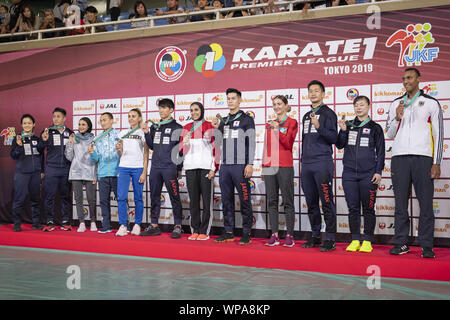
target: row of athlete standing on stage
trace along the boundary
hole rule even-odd
[[[212,181],[220,164],[219,181],[223,207],[224,233],[213,240],[217,242],[234,241],[235,213],[234,188],[239,194],[242,218],[242,236],[238,244],[250,244],[253,218],[249,180],[253,173],[253,161],[255,153],[255,126],[253,118],[240,110],[241,94],[239,90],[230,88],[226,92],[229,115],[223,118],[219,115],[210,122],[205,120],[203,104],[195,102],[190,107],[192,122],[183,127],[172,118],[174,103],[169,99],[161,99],[158,103],[161,120],[157,122],[143,122],[140,109],[132,109],[128,114],[129,129],[119,132],[113,129],[113,115],[104,112],[99,119],[104,133],[96,137],[91,133],[92,124],[88,117],[79,120],[79,132],[75,133],[64,126],[65,111],[57,107],[53,113],[53,126],[44,130],[40,138],[33,135],[34,119],[29,114],[22,117],[23,132],[13,143],[11,155],[17,162],[15,181],[15,197],[13,206],[15,230],[20,230],[20,212],[28,189],[31,196],[34,228],[50,231],[54,230],[53,215],[54,197],[59,188],[62,202],[62,230],[72,230],[69,220],[70,204],[70,187],[68,181],[72,182],[80,225],[78,231],[85,231],[83,200],[83,185],[85,185],[91,218],[91,230],[96,231],[95,185],[98,180],[102,221],[101,233],[111,232],[110,219],[110,195],[113,191],[118,200],[119,228],[115,236],[125,236],[130,232],[127,203],[130,179],[133,187],[135,207],[135,222],[130,234],[145,236],[162,234],[158,224],[161,204],[160,200],[163,183],[168,191],[173,209],[174,223],[172,238],[181,238],[182,209],[178,181],[184,166],[190,203],[191,229],[189,240],[208,240],[212,217],[211,213]],[[334,169],[332,144],[344,150],[342,181],[349,213],[349,223],[352,240],[346,251],[371,252],[375,223],[375,206],[377,186],[381,180],[385,157],[385,145],[383,128],[369,118],[370,100],[362,95],[353,101],[356,117],[350,121],[338,119],[334,111],[324,104],[325,88],[321,82],[314,80],[308,84],[308,96],[312,104],[311,109],[302,119],[301,185],[305,196],[312,233],[310,239],[301,246],[306,248],[319,247],[321,251],[335,250],[336,212],[332,189]],[[403,83],[407,92],[391,104],[387,126],[387,137],[394,138],[392,166],[395,201],[395,245],[390,254],[402,254],[409,251],[407,245],[409,230],[408,201],[411,182],[415,186],[420,207],[419,238],[422,248],[422,256],[433,257],[434,216],[432,212],[433,179],[440,176],[439,164],[442,158],[442,113],[439,103],[418,89],[420,74],[416,68],[409,68],[403,74]],[[272,234],[265,245],[274,246],[281,244],[278,230],[279,190],[283,201],[287,229],[283,246],[294,247],[294,175],[292,149],[298,130],[298,121],[287,116],[290,109],[286,98],[280,95],[273,98],[273,109],[277,118],[266,124],[262,175],[266,188],[268,211]],[[151,202],[151,222],[145,230],[141,230],[143,211],[142,195],[149,159],[149,149],[153,151],[149,178]],[[39,223],[39,190],[42,154],[47,148],[44,183],[46,224],[43,228]],[[322,206],[326,228],[324,242],[320,241],[321,217],[319,199]],[[364,232],[362,245],[360,231],[361,205],[364,219]],[[200,211],[200,198],[204,209]],[[416,135],[413,140],[407,138]]]

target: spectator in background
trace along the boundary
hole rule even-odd
[[[12,32],[29,32],[40,29],[41,23],[40,18],[34,14],[31,7],[27,5],[26,5],[22,7],[22,10],[16,25]],[[26,37],[27,40],[33,39],[37,39],[37,34],[34,34]]]
[[[5,5],[0,5],[0,33],[2,34],[6,33],[7,30],[6,23],[8,16],[8,7]]]
[[[213,8],[216,9],[222,9],[224,7],[223,0],[213,0],[212,5],[213,3]],[[226,17],[220,12],[219,13],[219,19],[222,19]]]
[[[253,15],[265,14],[272,13],[277,13],[282,11],[275,5],[275,2],[277,1],[271,0],[252,0],[252,5],[269,3],[267,7],[257,8],[250,9],[250,13]]]
[[[132,19],[143,18],[148,16],[147,8],[146,7],[143,1],[137,1],[134,6],[134,14],[133,14],[128,18]],[[150,27],[150,20],[144,20],[146,21],[131,22],[131,27],[134,28],[139,28]]]
[[[187,18],[187,22],[193,22],[209,20],[214,19],[214,15],[212,14],[201,14],[203,15],[198,15],[188,16]],[[198,7],[193,9],[194,10],[186,10],[187,13],[192,12],[196,12],[204,10],[209,10],[214,8],[210,6],[208,0],[198,0]]]
[[[54,13],[52,9],[46,9],[44,12],[44,17],[43,22],[40,29],[49,29],[60,28],[65,26],[61,20],[55,18]],[[65,35],[64,31],[57,31],[53,32],[43,33],[43,38],[49,38],[63,36]]]
[[[234,11],[230,11],[227,15],[226,18],[239,17],[245,16],[249,16],[250,15],[248,11],[249,10],[238,10]],[[243,0],[233,0],[234,4],[234,7],[239,7],[244,5],[243,2]]]
[[[178,0],[166,0],[166,8],[164,11],[160,9],[156,9],[155,11],[155,15],[159,16],[164,15],[169,15],[182,13],[185,11],[184,7],[178,4]],[[169,24],[183,23],[186,22],[186,17],[178,17],[176,18],[169,18],[168,21]]]
[[[111,17],[111,21],[117,21],[119,16],[120,16],[121,10],[120,8],[123,3],[123,0],[111,0],[109,8]]]
[[[23,0],[13,0],[11,5],[9,9],[9,13],[6,19],[5,24],[6,30],[12,31],[16,26],[24,5],[25,5]]]
[[[85,11],[84,24],[89,24],[100,23],[104,22],[98,18],[98,10],[93,6],[88,6]],[[96,33],[101,32],[105,32],[107,31],[105,26],[99,26],[94,28]],[[91,33],[91,28],[86,28],[85,31],[87,33]]]
[[[186,8],[192,9],[198,6],[198,1],[196,0],[185,0],[185,8]]]
[[[356,3],[356,0],[333,0],[332,2],[332,6],[336,6],[351,5]]]
[[[53,10],[54,16],[57,22],[58,20],[62,22],[64,21],[64,13],[67,8],[68,7],[72,4],[72,0],[62,0],[59,4],[55,5],[54,9]]]

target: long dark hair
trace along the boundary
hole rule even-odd
[[[27,23],[30,28],[34,29],[35,21],[36,21],[36,17],[31,7],[32,6],[26,5],[24,6],[23,6],[21,11],[22,17],[23,22]],[[24,12],[27,7],[30,10],[31,14],[30,18],[26,17],[24,14]]]
[[[92,130],[92,123],[90,119],[91,118],[85,117],[84,117],[80,119],[80,121],[84,121],[88,124],[88,128],[86,132],[86,133],[90,133]]]
[[[137,11],[137,7],[141,4],[142,4],[145,10],[144,16],[147,17],[148,15],[147,9],[145,3],[142,1],[136,1],[135,5],[134,6],[134,11],[135,13],[134,18],[138,18],[140,17]]]

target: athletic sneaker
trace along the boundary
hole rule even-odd
[[[176,239],[182,238],[181,237],[182,230],[180,225],[175,225],[175,226],[171,235],[171,238]]]
[[[268,241],[264,244],[267,246],[276,246],[280,244],[279,238],[274,234],[272,234]]]
[[[103,229],[103,228],[99,230],[98,233],[102,234],[107,233],[109,233],[113,231],[110,229]]]
[[[294,237],[290,235],[286,235],[284,244],[282,245],[285,247],[293,247],[295,245],[294,238]]]
[[[308,241],[302,244],[303,249],[304,248],[308,248],[319,247],[321,244],[321,239],[318,237],[316,237],[312,236]]]
[[[323,252],[328,252],[336,249],[335,245],[335,241],[331,240],[325,240],[323,244],[320,247],[320,251]]]
[[[84,222],[82,222],[81,224],[80,222],[79,228],[78,226],[77,232],[84,232],[86,231],[86,227]]]
[[[205,234],[202,234],[198,235],[198,236],[196,240],[205,241],[210,239],[211,238],[207,235]]]
[[[42,230],[44,227],[39,223],[36,223],[32,224],[32,230]]]
[[[360,241],[358,240],[354,240],[349,244],[351,245],[347,246],[346,251],[355,252],[359,250],[360,250],[361,246]]]
[[[396,245],[390,250],[390,254],[393,255],[401,255],[409,252],[409,247],[406,245],[399,246],[401,245]]]
[[[241,238],[239,242],[239,245],[249,245],[251,243],[251,239],[250,234],[244,233]]]
[[[120,227],[116,233],[115,235],[118,236],[126,236],[128,234],[126,226],[122,225],[120,225]]]
[[[45,228],[41,229],[45,232],[49,232],[54,230],[54,225],[53,221],[49,221],[46,226],[43,227]]]
[[[193,233],[192,235],[188,237],[188,240],[197,240],[197,239],[199,236],[199,234],[197,233]]]
[[[13,229],[14,232],[18,232],[22,231],[20,222],[19,224],[14,224]]]
[[[133,227],[133,228],[131,232],[132,235],[139,235],[141,230],[140,226],[137,224],[136,223]]]
[[[63,221],[62,224],[61,229],[65,231],[71,231],[72,229],[72,227],[68,221]]]
[[[359,251],[362,252],[369,253],[373,251],[373,249],[370,241],[363,241],[363,242]]]
[[[216,242],[230,242],[235,240],[234,237],[233,233],[228,232],[224,232],[221,236],[213,240]]]
[[[432,248],[422,248],[421,253],[421,257],[424,258],[435,258],[435,256],[434,252]]]
[[[96,232],[97,230],[96,224],[95,222],[91,222],[90,229],[91,232]]]
[[[150,236],[161,235],[161,231],[159,227],[160,226],[157,226],[155,227],[150,224],[144,231],[139,234],[142,236]]]

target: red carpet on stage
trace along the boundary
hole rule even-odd
[[[359,252],[351,253],[345,251],[347,243],[337,243],[337,250],[330,252],[320,252],[318,248],[306,249],[301,247],[301,242],[297,241],[294,248],[264,246],[266,239],[254,238],[249,246],[241,246],[236,242],[216,243],[211,239],[207,241],[191,241],[187,240],[188,235],[184,233],[181,239],[171,239],[170,234],[164,233],[159,236],[145,237],[128,235],[124,237],[116,237],[114,233],[102,234],[88,231],[81,233],[74,231],[61,231],[58,226],[53,232],[47,232],[32,230],[30,225],[22,225],[23,232],[13,232],[13,225],[2,225],[0,229],[0,245],[75,251],[180,260],[241,266],[317,272],[333,274],[341,274],[365,276],[373,275],[371,271],[367,272],[367,268],[372,265],[378,266],[381,271],[381,277],[450,281],[450,249],[442,248],[435,248],[436,259],[424,259],[420,257],[420,247],[410,247],[410,253],[400,256],[393,256],[389,254],[390,246],[374,245],[374,251],[368,254]]]

